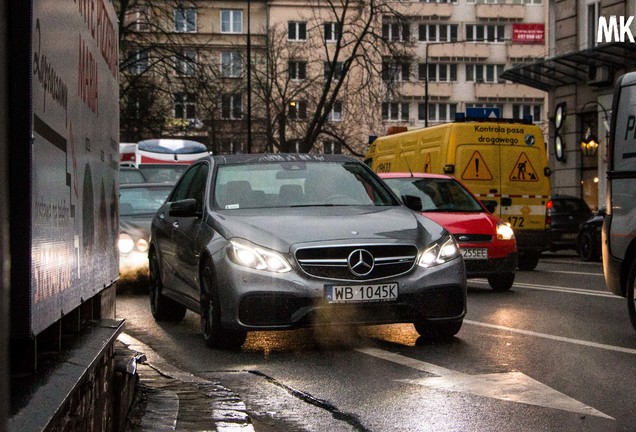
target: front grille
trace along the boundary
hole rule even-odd
[[[493,237],[492,235],[488,234],[457,234],[453,236],[458,243],[468,243],[487,242],[491,242]]]
[[[295,256],[301,268],[309,275],[321,278],[335,280],[369,280],[395,276],[408,272],[413,268],[417,257],[418,249],[413,245],[354,245],[352,246],[332,246],[309,248],[302,248],[296,251]],[[350,268],[348,261],[349,256],[356,250],[363,250],[370,253],[373,257],[374,261],[373,269],[367,274],[357,276]]]

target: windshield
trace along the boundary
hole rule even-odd
[[[172,186],[152,187],[141,186],[132,188],[120,188],[119,216],[133,216],[154,214],[163,203],[172,189]]]
[[[145,164],[147,165],[140,165],[139,169],[143,174],[147,182],[154,183],[168,183],[175,184],[182,174],[186,171],[189,166],[185,164],[163,165]]]
[[[385,181],[399,196],[408,195],[416,196],[422,200],[422,212],[439,211],[468,212],[482,212],[483,208],[479,203],[460,183],[453,179],[437,178],[401,178],[385,179]]]
[[[391,206],[399,204],[385,186],[360,163],[352,162],[282,162],[272,163],[219,166],[213,196],[213,207],[224,209],[286,207],[328,206]]]

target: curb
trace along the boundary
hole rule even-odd
[[[129,431],[154,432],[180,430],[210,430],[210,423],[214,424],[215,430],[219,432],[255,432],[245,405],[238,395],[218,382],[206,380],[181,370],[165,360],[149,346],[127,334],[123,333],[117,338],[126,348],[136,353],[145,354],[145,360],[141,359],[137,367],[139,378],[138,386],[144,396],[145,405],[134,410],[140,411],[141,421],[129,422]]]

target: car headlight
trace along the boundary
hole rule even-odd
[[[142,253],[148,251],[149,245],[148,241],[144,238],[139,238],[141,239],[138,239],[135,245],[137,250]]]
[[[509,223],[498,223],[496,228],[497,234],[497,239],[500,240],[512,240],[514,237],[514,232]]]
[[[287,260],[283,256],[276,252],[253,244],[244,240],[231,240],[228,246],[228,255],[231,261],[239,265],[254,269],[282,273],[290,271],[291,267]]]
[[[460,253],[459,248],[453,237],[449,235],[446,235],[439,240],[428,247],[422,254],[418,262],[418,265],[428,268],[447,262],[458,257]]]
[[[132,250],[134,246],[134,242],[132,238],[129,234],[125,233],[120,233],[118,241],[118,248],[120,252],[120,253],[127,254],[132,251]]]

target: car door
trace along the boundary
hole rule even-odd
[[[204,203],[208,181],[209,166],[207,162],[201,162],[192,170],[187,173],[191,174],[188,178],[189,187],[181,199],[196,199],[197,216],[191,216],[175,217],[173,223],[173,242],[175,246],[175,268],[180,290],[186,295],[197,301],[199,297],[198,275],[199,267],[199,258],[202,250],[205,246],[207,236],[201,231],[204,227],[203,216],[205,208]]]

